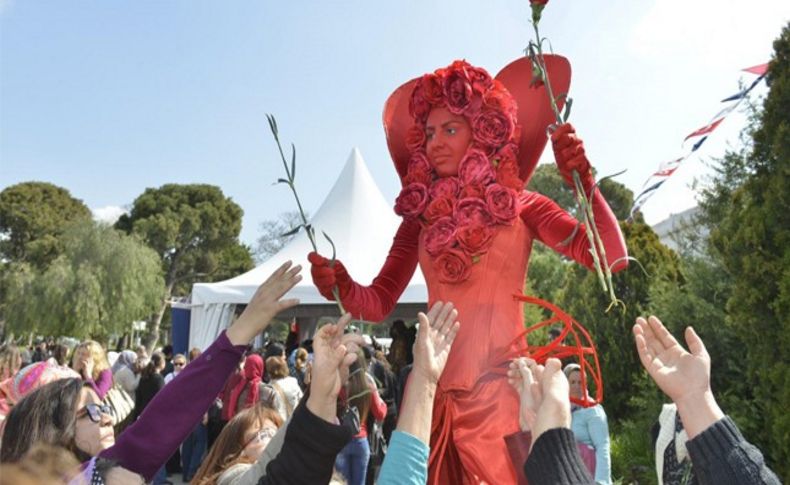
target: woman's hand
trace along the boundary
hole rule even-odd
[[[685,428],[690,439],[724,416],[713,396],[710,386],[710,359],[703,342],[691,327],[686,328],[685,337],[690,352],[686,351],[669,332],[657,317],[652,316],[647,320],[638,317],[633,328],[637,350],[642,364],[656,383],[676,404]]]
[[[95,365],[92,357],[88,355],[88,357],[81,360],[81,368],[80,372],[83,377],[83,379],[88,380],[93,378],[93,370]]]
[[[299,299],[290,299],[282,300],[280,299],[302,279],[298,273],[302,267],[298,265],[291,268],[292,262],[288,261],[279,267],[258,289],[244,311],[226,333],[227,338],[235,345],[246,345],[257,335],[267,328],[273,317],[282,311],[298,304]]]
[[[574,187],[573,179],[572,175],[573,171],[578,171],[585,189],[588,189],[594,185],[594,180],[591,171],[591,165],[586,155],[582,140],[576,134],[574,127],[568,123],[560,125],[551,136],[552,144],[556,162],[563,178],[570,187]]]
[[[547,360],[545,367],[537,364],[533,359],[517,359],[515,366],[511,365],[508,375],[511,384],[521,390],[520,395],[521,407],[520,422],[531,423],[533,445],[544,432],[554,428],[570,428],[571,418],[568,381],[561,369],[561,362],[557,359],[552,358]],[[522,381],[516,384],[518,380]]]
[[[344,376],[348,376],[348,370],[350,365],[357,360],[357,353],[364,341],[361,335],[350,333],[345,335],[344,330],[351,319],[351,314],[347,313],[334,324],[325,325],[319,329],[313,341],[314,359],[310,380],[310,395],[307,402],[308,409],[314,414],[329,422],[334,422],[336,418],[337,397],[344,381]]]
[[[419,326],[417,337],[414,346],[414,361],[412,373],[419,374],[432,384],[437,384],[446,364],[452,344],[460,327],[460,323],[456,321],[458,314],[452,303],[436,302],[430,310],[427,315],[421,312],[418,314]]]

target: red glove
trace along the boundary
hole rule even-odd
[[[330,267],[330,260],[322,256],[315,252],[308,253],[308,260],[311,264],[311,273],[313,281],[322,296],[330,300],[335,300],[332,290],[334,286],[338,285],[339,295],[341,299],[347,295],[351,288],[353,282],[342,263],[336,259],[333,267]]]
[[[582,140],[577,137],[575,130],[571,124],[565,123],[554,132],[551,137],[556,162],[558,166],[560,173],[568,185],[573,188],[574,184],[572,174],[574,170],[578,172],[585,190],[589,190],[595,183],[592,175],[590,163],[586,156]]]

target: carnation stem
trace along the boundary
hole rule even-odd
[[[307,219],[305,212],[301,204],[295,185],[295,170],[289,169],[280,141],[275,119],[273,115],[268,115],[271,130],[279,151],[284,168],[287,176],[287,180],[280,180],[289,186],[294,196],[302,222],[302,226],[305,230],[314,252],[318,252],[313,230]],[[332,287],[332,292],[341,315],[346,313],[339,296],[339,290],[337,285]],[[295,169],[295,146],[292,161],[294,169]],[[330,262],[330,267],[334,266],[335,262],[334,257]]]
[[[572,173],[577,202],[580,214],[585,225],[585,230],[590,247],[590,251],[593,261],[593,265],[603,290],[609,296],[611,301],[607,310],[622,303],[615,295],[610,268],[607,261],[605,248],[596,225],[591,203],[582,184],[580,174],[574,169]],[[532,23],[537,41],[535,45],[538,55],[533,57],[532,61],[538,63],[541,74],[557,124],[561,126],[564,122],[556,102],[542,50],[542,43],[537,20],[533,20]]]

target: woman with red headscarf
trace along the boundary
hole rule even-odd
[[[593,263],[583,225],[546,196],[524,190],[546,143],[546,132],[554,117],[543,85],[531,83],[533,66],[526,57],[507,66],[496,78],[462,60],[404,84],[392,94],[385,106],[384,119],[388,145],[403,185],[394,210],[403,218],[384,266],[369,287],[355,283],[339,260],[333,264],[316,253],[309,254],[314,282],[323,296],[332,299],[335,285],[347,311],[371,321],[381,321],[391,312],[419,263],[428,286],[429,306],[438,301],[455,302],[462,325],[436,393],[432,427],[429,483],[516,483],[516,468],[510,463],[504,437],[519,431],[517,397],[509,388],[504,374],[509,361],[524,352],[523,304],[512,297],[522,293],[533,240],[537,239],[556,251],[590,268]],[[572,171],[578,172],[593,210],[595,224],[603,241],[609,266],[615,271],[626,266],[626,248],[617,220],[596,187],[582,143],[571,125],[554,126],[551,138],[559,171],[572,188]],[[570,64],[560,56],[546,56],[547,68],[556,92],[567,92],[570,82]]]
[[[250,408],[258,402],[265,391],[265,385],[262,380],[264,371],[264,363],[260,355],[256,354],[251,354],[246,357],[242,375],[230,393],[227,407],[223,409],[223,419],[228,421],[234,417],[237,413],[244,409]]]

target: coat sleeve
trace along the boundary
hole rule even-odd
[[[211,346],[196,359],[184,368],[180,377],[161,389],[145,408],[139,418],[117,438],[115,445],[100,453],[100,457],[114,460],[121,466],[142,476],[148,481],[152,480],[155,473],[169,458],[200,421],[223,386],[228,377],[235,369],[241,356],[247,347],[232,345],[223,331]]]
[[[351,430],[344,426],[329,423],[311,413],[303,401],[296,409],[287,428],[283,445],[279,454],[266,466],[266,475],[260,478],[258,485],[324,484],[328,483],[332,475],[337,454],[351,439]]]
[[[525,474],[529,483],[556,485],[563,485],[594,484],[592,479],[579,454],[573,432],[566,428],[553,428],[541,434],[535,442],[525,463],[524,468]]]
[[[692,461],[694,473],[700,484],[722,485],[737,484],[781,484],[780,480],[766,465],[762,454],[759,449],[746,441],[733,421],[728,417],[724,417],[691,440],[685,443]]]
[[[590,246],[585,226],[563,209],[554,201],[539,193],[524,191],[520,195],[521,218],[536,237],[550,248],[572,259],[589,268],[593,268],[593,258],[589,251]],[[595,223],[606,252],[607,265],[615,272],[627,267],[627,248],[616,217],[597,188],[592,193],[592,204]]]
[[[113,384],[113,377],[111,369],[106,369],[100,373],[96,380],[90,379],[86,380],[85,382],[90,385],[97,394],[100,399],[104,399],[108,391],[112,388]]]
[[[353,317],[374,322],[384,320],[389,315],[408,284],[416,269],[418,258],[418,239],[421,227],[418,222],[404,220],[399,227],[388,255],[384,264],[380,271],[369,286],[364,286],[354,282],[348,293],[341,299],[346,310],[352,313]]]

